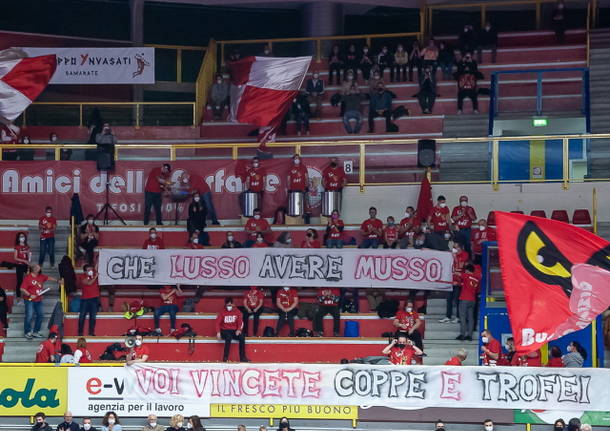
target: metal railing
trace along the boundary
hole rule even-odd
[[[196,82],[196,108],[194,122],[202,122],[205,108],[207,105],[209,90],[214,80],[214,76],[217,70],[217,43],[212,39],[209,43],[207,52],[199,71]]]
[[[183,81],[182,75],[185,69],[183,52],[188,51],[186,52],[201,51],[203,56],[205,61],[206,50],[209,48],[202,46],[193,46],[173,45],[151,44],[143,44],[147,47],[152,47],[156,49],[174,51],[175,53],[175,67],[176,83],[182,83]],[[155,65],[158,67],[159,66],[156,61]]]

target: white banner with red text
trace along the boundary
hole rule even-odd
[[[103,285],[176,285],[211,285],[315,287],[406,288],[442,290],[451,288],[453,258],[450,252],[422,249],[387,250],[378,249],[242,248],[238,249],[176,249],[154,250],[128,249],[101,249],[99,256],[99,282]]]
[[[610,369],[578,369],[507,367],[477,367],[301,364],[235,364],[189,363],[163,364],[142,363],[124,367],[78,367],[69,369],[68,404],[72,413],[78,416],[98,416],[106,411],[116,411],[119,416],[144,416],[151,413],[168,417],[176,413],[206,416],[211,404],[264,405],[274,404],[293,405],[382,406],[403,409],[418,409],[430,407],[462,408],[529,409],[585,411],[607,411],[610,395]]]
[[[29,47],[21,49],[30,57],[52,54],[57,55],[57,68],[50,84],[70,84],[74,85],[93,84],[155,84],[155,49],[150,47],[114,47],[102,48],[72,47],[68,48],[56,47],[44,47],[38,48]]]
[[[96,163],[91,161],[21,161],[17,163],[9,161],[0,161],[0,219],[24,220],[39,219],[45,206],[52,206],[58,219],[69,219],[72,194],[78,193],[84,213],[97,213],[105,203],[105,184],[109,183],[109,202],[121,217],[127,220],[143,220],[144,190],[147,177],[152,169],[160,166],[162,162],[117,161],[111,175],[96,170]],[[193,160],[171,162],[172,170],[171,181],[176,182],[185,173],[200,176],[210,189],[214,206],[220,219],[235,219],[240,217],[239,196],[244,190],[247,160]],[[261,163],[267,173],[262,206],[264,217],[273,217],[276,209],[287,206],[287,180],[290,161],[280,160],[266,160]],[[314,216],[319,215],[322,195],[322,171],[329,160],[325,158],[308,158],[303,160],[308,169],[309,189],[306,198],[307,211]],[[178,208],[178,219],[185,220],[188,216],[188,205],[191,201],[174,202],[169,192],[163,195],[162,213],[165,220],[173,220]]]

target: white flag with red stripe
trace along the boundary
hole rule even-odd
[[[251,124],[273,130],[279,125],[290,107],[302,84],[310,64],[312,57],[277,58],[273,57],[256,57],[250,56],[230,64],[231,80],[231,107],[229,119],[235,122]]]
[[[48,55],[36,57],[23,58],[17,50],[7,50],[0,52],[0,120],[7,122],[12,122],[34,101],[47,86],[56,69],[56,55]]]

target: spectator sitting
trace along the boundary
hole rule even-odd
[[[456,355],[446,361],[444,365],[458,366],[462,366],[464,361],[467,359],[467,352],[465,349],[461,348],[456,352]]]
[[[53,431],[51,426],[46,422],[46,416],[43,412],[38,412],[34,417],[34,421],[35,421],[34,425],[31,427],[31,431]]]
[[[400,248],[405,249],[410,246],[413,247],[415,234],[419,228],[415,214],[415,209],[411,206],[406,207],[405,216],[399,223],[399,228]]]
[[[437,85],[434,72],[430,66],[426,66],[423,72],[420,76],[419,85],[419,91],[417,95],[421,110],[425,114],[431,114],[432,112],[437,94]]]
[[[203,428],[200,417],[196,415],[192,415],[188,420],[189,426],[186,427],[195,431],[207,431]]]
[[[438,64],[441,69],[442,73],[442,80],[451,80],[452,78],[453,67],[455,63],[455,57],[453,48],[448,44],[442,41],[439,44],[439,49]]]
[[[257,336],[258,332],[260,315],[262,315],[265,293],[256,286],[251,286],[250,289],[245,291],[243,299],[243,307],[239,308],[243,316],[243,330],[244,336],[248,336],[248,327],[249,317],[253,315],[253,336]]]
[[[421,51],[419,43],[417,40],[414,40],[412,44],[410,53],[409,54],[408,68],[409,76],[409,81],[413,83],[413,70],[416,68],[419,76],[421,69]]]
[[[422,336],[419,330],[421,326],[423,318],[418,312],[414,310],[413,302],[407,299],[404,309],[397,311],[393,324],[397,329],[397,333],[405,333],[410,340],[412,340],[419,349],[423,350]]]
[[[203,249],[204,247],[199,242],[199,233],[198,231],[194,231],[189,237],[188,246],[188,248],[193,249]]]
[[[564,431],[564,430],[566,427],[565,421],[564,420],[560,418],[561,419],[557,419],[554,424],[554,431]]]
[[[270,44],[266,44],[261,55],[261,56],[266,57],[273,57],[273,55],[272,48]]]
[[[584,348],[580,343],[576,341],[571,341],[567,347],[568,353],[563,356],[562,360],[564,367],[569,368],[578,368],[583,367],[584,362],[587,358],[587,352]]]
[[[344,71],[345,65],[344,59],[340,49],[339,45],[335,44],[332,48],[328,61],[329,69],[329,77],[328,81],[329,85],[333,85],[333,74],[336,74],[336,81],[337,85],[341,86],[341,75]]]
[[[362,74],[363,80],[369,81],[370,77],[370,73],[374,63],[373,59],[369,52],[369,47],[366,45],[364,45],[358,63],[358,68]]]
[[[389,216],[387,219],[387,224],[383,230],[383,248],[385,249],[390,248],[395,249],[398,245],[398,231],[399,233],[398,227],[395,223],[395,220],[393,216]]]
[[[396,50],[394,54],[394,59],[393,66],[391,70],[391,82],[395,82],[395,79],[400,82],[403,82],[407,80],[408,54],[404,49],[402,44],[398,44]]]
[[[131,348],[128,353],[126,359],[126,365],[131,365],[137,363],[147,362],[149,358],[150,354],[149,348],[145,345],[143,345],[143,339],[142,335],[137,334],[135,337],[134,347]]]
[[[97,134],[95,138],[95,143],[99,145],[117,145],[117,139],[113,134],[109,123],[104,123],[103,125],[102,132]]]
[[[347,95],[341,97],[344,109],[343,122],[345,129],[348,134],[356,134],[360,133],[362,120],[361,107],[361,102],[365,99],[364,95],[360,94],[356,87],[353,87]],[[356,125],[352,128],[350,121],[355,119]]]
[[[350,44],[347,51],[345,58],[345,71],[352,71],[355,75],[357,70],[358,64],[358,55],[356,50],[356,46],[354,44]]]
[[[277,238],[273,246],[273,247],[278,248],[291,248],[292,246],[292,235],[290,231],[283,231]]]
[[[153,414],[149,414],[147,418],[147,422],[145,426],[140,430],[143,431],[165,431],[164,427],[158,424],[157,420],[157,416]]]
[[[170,316],[170,329],[169,335],[172,336],[176,329],[176,315],[179,310],[177,303],[177,298],[183,294],[179,285],[173,286],[169,286],[165,285],[160,290],[160,294],[162,305],[156,308],[154,313],[155,331],[158,336],[163,335],[160,326],[160,317],[167,312]]]
[[[458,38],[459,42],[459,47],[463,55],[468,52],[474,51],[476,48],[476,36],[472,25],[468,24],[464,26],[463,31],[459,34]]]
[[[312,78],[307,80],[306,85],[306,91],[309,98],[310,103],[315,103],[315,108],[314,115],[318,120],[321,116],[322,102],[322,97],[324,93],[324,81],[319,78],[319,73],[317,70],[313,70]]]
[[[326,230],[326,248],[343,248],[343,243],[342,236],[344,228],[344,222],[340,219],[339,210],[333,210],[331,216],[328,220]]]
[[[564,365],[562,359],[562,354],[561,349],[557,346],[552,346],[549,352],[549,358],[546,366],[549,367],[553,368],[557,368],[564,367]]]
[[[62,342],[60,349],[60,363],[74,363],[74,357],[73,352],[71,348],[68,344],[63,344]]]
[[[93,427],[91,418],[87,417],[84,417],[82,426],[79,429],[79,431],[97,431],[97,428]]]
[[[346,71],[345,78],[340,91],[341,95],[344,96],[350,93],[354,88],[360,93],[360,89],[358,85],[354,75],[354,71],[350,69]]]
[[[77,340],[76,349],[74,352],[74,363],[89,363],[93,362],[90,352],[87,349],[87,343],[85,338],[79,337]]]
[[[558,42],[563,44],[565,40],[566,18],[566,10],[564,0],[557,0],[556,5],[552,13],[551,27],[555,33]]]
[[[291,429],[290,423],[287,417],[282,417],[280,420],[279,424],[278,429],[277,431],[295,431],[292,427]]]
[[[158,235],[156,228],[149,228],[149,237],[145,240],[143,244],[142,249],[152,250],[165,249],[164,241]]]
[[[457,241],[467,253],[471,252],[470,242],[472,222],[476,221],[476,213],[473,207],[468,205],[468,196],[462,195],[459,199],[459,206],[454,207],[451,214],[452,220],[458,230],[455,236]]]
[[[213,225],[218,225],[220,224],[218,220],[215,208],[213,203],[211,190],[208,184],[204,180],[202,176],[198,174],[193,174],[185,172],[182,176],[186,179],[190,187],[189,192],[192,194],[198,193],[201,199],[206,206],[208,219],[211,219]]]
[[[207,235],[205,232],[207,216],[207,206],[201,199],[199,193],[195,192],[193,195],[192,200],[188,208],[187,231],[191,236],[196,230],[199,234],[198,239],[201,245],[207,245],[208,241],[205,240]]]
[[[54,363],[59,361],[61,355],[57,348],[58,334],[55,332],[50,332],[47,339],[41,343],[36,354],[35,363]]]
[[[101,431],[122,431],[122,427],[120,424],[119,418],[115,412],[110,411],[105,414],[102,420],[103,425]]]
[[[307,94],[303,91],[301,91],[294,100],[292,106],[292,112],[296,121],[296,125],[297,135],[301,137],[302,129],[304,129],[305,134],[309,135],[310,133],[309,127],[310,111],[309,100]]]
[[[323,325],[323,318],[329,313],[333,318],[333,335],[337,338],[340,334],[340,290],[337,288],[325,288],[327,287],[318,289],[318,300],[319,304],[317,312],[314,319],[314,331],[316,336],[322,337],[324,332]]]
[[[168,426],[165,431],[187,431],[185,427],[184,426],[184,418],[181,414],[176,414],[170,418],[169,424],[169,428]]]
[[[374,133],[374,119],[379,116],[385,117],[385,132],[391,132],[391,117],[392,111],[391,107],[392,103],[392,94],[386,90],[384,84],[379,84],[376,91],[371,94],[368,119],[368,126],[369,128],[368,133]]]
[[[222,74],[217,74],[215,83],[212,86],[210,91],[209,106],[211,107],[214,121],[222,120],[224,113],[224,111],[229,102],[229,86],[224,80]]]
[[[250,247],[255,248],[264,248],[269,247],[269,244],[265,241],[264,234],[260,232],[256,232],[256,238],[255,243]]]
[[[277,292],[276,301],[276,305],[278,309],[278,320],[276,328],[276,336],[280,336],[280,332],[285,324],[288,323],[290,337],[295,337],[295,330],[294,319],[298,312],[297,305],[298,307],[299,299],[296,289],[288,287],[284,287]]]
[[[385,69],[388,68],[391,70],[393,63],[393,56],[388,50],[387,46],[383,46],[381,50],[376,57],[376,64],[379,70],[380,75],[383,79]]]
[[[385,86],[385,83],[383,79],[378,70],[375,70],[372,77],[369,81],[369,96],[373,93],[378,89],[379,83],[381,83]]]
[[[250,362],[245,353],[245,336],[242,331],[243,329],[243,318],[241,313],[233,304],[233,299],[228,296],[225,300],[225,306],[223,310],[219,312],[216,318],[216,335],[219,340],[224,340],[223,362],[228,362],[230,350],[232,340],[237,340],[239,343],[239,354],[241,362]]]
[[[478,115],[478,106],[477,81],[482,76],[478,69],[476,62],[474,61],[470,52],[467,52],[464,56],[463,60],[459,63],[455,75],[457,80],[458,88],[457,102],[458,114],[462,114],[463,106],[463,102],[465,98],[470,98],[472,102],[473,112]]]
[[[310,228],[306,231],[305,239],[301,242],[301,248],[321,248],[321,244],[318,238],[317,230]]]
[[[266,219],[261,217],[261,210],[257,208],[253,212],[253,217],[249,218],[245,226],[245,230],[248,235],[248,238],[244,244],[244,247],[248,248],[253,246],[257,241],[257,234],[260,233],[264,235],[272,231],[271,230],[270,226]]]
[[[420,249],[425,248],[426,242],[426,231],[427,227],[423,226],[421,232],[415,234],[413,248],[416,249]]]
[[[369,212],[370,217],[363,222],[360,228],[362,234],[364,238],[358,248],[378,248],[379,244],[379,240],[382,235],[383,224],[380,220],[376,218],[377,212],[376,207],[370,207]]]
[[[412,365],[416,363],[415,356],[423,355],[423,352],[410,340],[404,334],[400,334],[397,338],[394,338],[390,344],[383,349],[382,353],[389,356],[390,362],[394,365]]]
[[[370,311],[375,312],[379,306],[385,299],[385,290],[381,289],[367,288],[365,291],[366,296]]]
[[[233,232],[229,231],[226,234],[226,240],[221,246],[221,248],[241,248],[242,244],[236,240],[235,239]]]
[[[99,227],[95,223],[94,215],[90,214],[86,218],[86,223],[80,226],[79,233],[79,249],[85,256],[87,263],[93,264],[94,260],[94,251],[98,244],[99,238]]]
[[[422,66],[425,70],[425,68],[430,67],[432,71],[432,75],[435,77],[438,65],[437,60],[438,62],[439,51],[436,46],[434,38],[430,38],[427,46],[423,49],[421,53],[422,61]]]
[[[482,361],[483,365],[492,365],[496,364],[498,360],[501,360],[502,352],[502,348],[500,342],[494,338],[489,330],[487,328],[481,332],[481,341],[482,345],[481,349],[482,355]]]
[[[478,39],[477,56],[477,60],[480,65],[483,61],[482,50],[487,49],[491,50],[492,63],[496,63],[497,48],[498,34],[496,29],[488,20],[483,29],[480,31]]]

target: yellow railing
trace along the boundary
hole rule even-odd
[[[71,106],[78,107],[79,111],[79,117],[78,126],[81,127],[85,126],[84,111],[84,106],[103,107],[130,107],[135,108],[135,120],[133,125],[137,128],[141,127],[144,106],[190,106],[192,114],[192,125],[195,126],[199,124],[197,118],[197,102],[34,102],[29,108],[24,111],[21,117],[23,127],[27,126],[28,110],[38,106]]]
[[[62,309],[64,313],[68,313],[68,304],[67,293],[65,287],[65,285],[63,279],[60,279],[59,283],[60,293],[60,301],[62,305]]]
[[[209,90],[213,82],[216,71],[217,64],[216,47],[217,45],[213,39],[209,41],[207,53],[202,63],[198,75],[196,83],[196,104],[195,119],[197,122],[201,122],[203,117],[204,111],[208,98]]]
[[[176,52],[176,82],[181,84],[182,80],[183,63],[182,58],[183,51],[201,51],[205,57],[206,53],[207,47],[199,46],[193,46],[171,45],[150,44],[146,44],[143,46],[149,47],[153,47],[157,49],[171,50]]]

